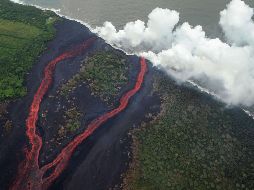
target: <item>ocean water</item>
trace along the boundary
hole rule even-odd
[[[84,21],[93,27],[102,25],[106,21],[111,21],[117,28],[121,28],[126,23],[130,21],[134,21],[138,19],[145,21],[147,20],[147,16],[153,9],[157,7],[173,9],[180,12],[181,22],[188,22],[193,25],[201,25],[209,37],[221,37],[222,35],[221,30],[218,25],[219,19],[219,14],[221,10],[225,9],[226,5],[231,0],[23,0],[25,3],[38,5],[43,7],[48,8],[60,9],[60,13],[67,16]],[[244,0],[252,7],[254,7],[254,0]]]

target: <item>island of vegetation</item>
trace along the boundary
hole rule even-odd
[[[58,129],[56,140],[59,144],[68,136],[73,136],[78,131],[84,127],[81,125],[82,117],[86,117],[86,113],[81,113],[78,105],[75,105],[75,93],[82,84],[88,87],[91,92],[91,96],[97,97],[100,99],[110,107],[112,107],[115,102],[116,98],[120,95],[120,91],[126,86],[129,80],[128,79],[129,64],[127,62],[126,57],[122,54],[117,53],[112,51],[100,51],[90,55],[84,60],[82,62],[79,71],[75,75],[65,82],[60,85],[57,92],[59,97],[66,102],[71,105],[70,108],[65,110],[59,126],[53,127]],[[45,113],[43,120],[46,116]]]
[[[78,86],[82,82],[88,84],[91,90],[92,94],[101,98],[105,102],[112,104],[114,103],[114,98],[119,95],[121,88],[127,84],[128,80],[128,73],[129,67],[126,60],[123,55],[118,54],[111,52],[104,51],[102,52],[98,52],[93,55],[88,57],[88,59],[84,60],[81,68],[79,73],[77,74],[60,88],[60,94],[66,96]]]

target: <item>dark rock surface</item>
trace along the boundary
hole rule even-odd
[[[144,84],[141,91],[132,99],[127,109],[116,117],[107,122],[99,129],[86,141],[82,143],[75,152],[66,171],[60,177],[53,186],[52,189],[76,189],[97,190],[107,189],[121,183],[121,175],[127,168],[130,157],[129,152],[131,140],[128,135],[129,129],[140,124],[148,112],[159,112],[159,97],[149,95],[152,89],[153,78],[152,78],[153,70],[150,65],[149,71],[146,76]],[[57,90],[62,83],[68,80],[79,71],[82,62],[90,53],[104,50],[108,50],[123,54],[123,52],[114,49],[103,41],[99,37],[94,44],[83,54],[74,58],[63,61],[57,65],[54,76],[53,84],[49,91],[44,98],[41,105],[39,120],[37,125],[38,131],[43,138],[44,143],[41,151],[40,160],[41,165],[51,161],[74,136],[82,132],[90,121],[110,109],[107,105],[98,98],[91,95],[89,88],[85,84],[81,84],[76,90],[72,92],[68,100],[58,96]],[[25,121],[28,115],[28,111],[34,95],[42,79],[45,66],[54,58],[62,53],[83,42],[94,35],[84,26],[74,21],[64,19],[56,24],[57,33],[55,38],[49,43],[46,51],[39,57],[37,62],[27,76],[26,84],[28,89],[28,94],[23,98],[9,104],[8,109],[8,116],[13,123],[14,127],[11,134],[6,138],[1,139],[0,150],[0,166],[2,174],[0,177],[0,189],[7,189],[15,177],[17,170],[18,164],[24,157],[24,147],[29,146],[25,134]],[[59,144],[50,143],[57,133],[62,120],[63,112],[71,106],[77,106],[84,114],[82,116],[82,127],[70,136],[68,136]],[[134,86],[136,77],[139,71],[139,58],[135,56],[125,56],[130,65],[128,85],[120,91],[123,93]],[[41,116],[46,111],[46,119],[42,121]],[[121,94],[114,100],[117,106]]]

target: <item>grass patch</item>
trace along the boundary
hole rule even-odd
[[[28,40],[37,36],[41,33],[41,30],[38,28],[34,26],[22,23],[23,22],[16,22],[8,20],[0,19],[0,35],[1,37],[8,36],[13,38],[16,39]]]
[[[253,159],[254,155],[253,130],[253,121],[243,113],[233,113],[234,111],[225,110],[224,106],[203,97],[199,94],[177,86],[171,81],[157,76],[156,88],[163,98],[162,111],[160,115],[152,122],[144,126],[141,130],[137,130],[134,135],[138,142],[134,157],[136,163],[133,171],[130,171],[130,176],[125,189],[136,190],[152,190],[156,189],[160,190],[197,189],[195,190],[212,189],[230,190],[239,189],[254,189],[254,172],[254,166]]]
[[[26,94],[26,88],[24,84],[25,75],[29,70],[40,54],[45,48],[46,42],[53,38],[55,31],[53,24],[59,18],[54,13],[37,9],[33,7],[15,4],[7,0],[1,0],[0,5],[0,101],[7,100],[20,97]]]
[[[127,66],[125,58],[123,56],[117,55],[111,52],[98,52],[90,57],[86,60],[79,73],[61,87],[60,91],[61,95],[68,95],[68,93],[75,89],[80,82],[85,81],[89,86],[93,94],[100,97],[102,99],[107,102],[114,96],[118,95],[120,91],[122,86],[126,85],[128,80],[127,75],[128,66]]]

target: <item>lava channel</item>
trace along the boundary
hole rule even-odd
[[[72,50],[61,55],[49,63],[46,67],[44,71],[44,77],[34,97],[30,110],[29,115],[26,121],[26,134],[28,138],[30,145],[30,149],[25,151],[25,160],[20,164],[16,178],[13,184],[10,188],[10,190],[47,190],[52,184],[56,180],[66,167],[75,149],[79,145],[104,123],[109,119],[115,116],[121,112],[127,107],[131,97],[133,97],[140,89],[144,80],[144,77],[147,70],[147,66],[146,62],[144,58],[140,58],[140,71],[137,77],[136,82],[134,88],[125,93],[121,98],[120,102],[118,107],[100,116],[92,121],[84,132],[74,138],[60,153],[53,161],[44,166],[40,168],[39,165],[39,155],[42,145],[42,139],[36,132],[36,123],[38,119],[38,114],[40,107],[41,102],[44,96],[47,92],[52,83],[53,75],[55,68],[57,63],[66,59],[74,57],[80,54],[94,42],[96,38],[91,38],[83,44]],[[45,173],[50,169],[53,170],[48,176],[44,178]]]

